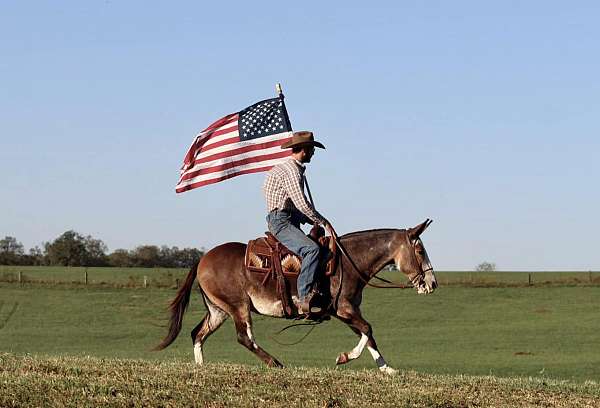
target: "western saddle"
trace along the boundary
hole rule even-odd
[[[264,286],[274,283],[276,288],[277,294],[282,303],[285,318],[296,318],[295,310],[291,295],[293,291],[290,279],[296,281],[301,269],[301,258],[287,248],[269,232],[265,232],[265,236],[248,242],[245,257],[245,266],[248,271],[256,275]],[[331,237],[326,237],[323,227],[314,226],[308,236],[320,245],[321,251],[321,260],[317,274],[316,281],[327,279],[334,274],[337,264],[337,246]]]

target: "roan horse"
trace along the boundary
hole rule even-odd
[[[183,315],[189,302],[191,290],[196,277],[200,286],[207,312],[203,319],[191,332],[196,364],[203,364],[202,346],[207,339],[230,315],[234,321],[238,342],[255,354],[269,366],[282,367],[281,363],[256,343],[252,331],[251,312],[276,317],[284,317],[283,307],[275,291],[261,285],[260,280],[250,274],[244,266],[246,245],[241,243],[226,243],[212,249],[202,257],[198,264],[192,267],[183,285],[170,305],[171,314],[168,334],[155,349],[160,350],[165,348],[175,340],[181,330]],[[336,364],[343,364],[359,357],[366,346],[381,371],[390,374],[396,373],[386,362],[378,350],[370,324],[362,317],[360,309],[363,290],[371,278],[385,266],[393,264],[406,275],[419,294],[427,294],[433,292],[437,286],[434,272],[423,244],[419,237],[432,221],[428,220],[411,229],[380,229],[349,233],[338,238],[348,257],[341,257],[336,270],[329,283],[332,301],[327,312],[348,325],[360,338],[356,347],[349,352],[341,353],[336,360]]]

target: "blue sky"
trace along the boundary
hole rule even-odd
[[[600,5],[596,2],[513,1],[493,2],[378,2],[366,7],[364,2],[268,2],[205,4],[198,2],[85,1],[10,1],[0,4],[0,235],[14,236],[28,248],[52,240],[69,228],[102,239],[111,250],[149,244],[210,248],[225,241],[246,241],[265,231],[265,205],[260,188],[265,174],[249,175],[176,195],[174,190],[182,157],[197,132],[218,118],[274,95],[274,83],[282,82],[293,128],[312,130],[328,149],[316,153],[307,173],[318,209],[331,220],[339,233],[382,227],[405,228],[432,217],[434,222],[423,238],[436,269],[470,269],[487,260],[503,270],[599,270],[600,146]]]

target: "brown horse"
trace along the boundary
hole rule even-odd
[[[258,345],[253,338],[251,312],[276,317],[284,317],[283,307],[274,287],[261,285],[260,279],[246,270],[244,263],[246,245],[242,243],[226,243],[212,249],[203,256],[198,264],[192,267],[183,285],[170,305],[171,316],[168,334],[155,349],[162,350],[173,342],[181,330],[183,315],[188,304],[191,290],[196,277],[200,286],[207,313],[191,333],[196,364],[203,364],[202,344],[230,315],[234,321],[238,342],[255,354],[269,366],[282,367],[281,363]],[[370,324],[362,317],[360,309],[363,290],[371,278],[385,266],[393,264],[406,275],[419,294],[432,293],[437,285],[431,264],[420,237],[431,221],[427,220],[412,229],[380,229],[350,233],[339,238],[340,245],[349,257],[341,257],[336,272],[329,280],[329,289],[332,301],[326,312],[347,324],[360,338],[358,345],[352,351],[341,353],[336,360],[336,364],[343,364],[359,357],[366,345],[381,372],[392,373],[396,372],[386,362],[378,350]]]

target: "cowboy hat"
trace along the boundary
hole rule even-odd
[[[292,148],[292,147],[300,145],[312,145],[320,148],[325,149],[325,146],[319,142],[314,140],[313,132],[309,131],[297,131],[299,132],[294,132],[291,139],[285,143],[281,145],[282,149]]]

